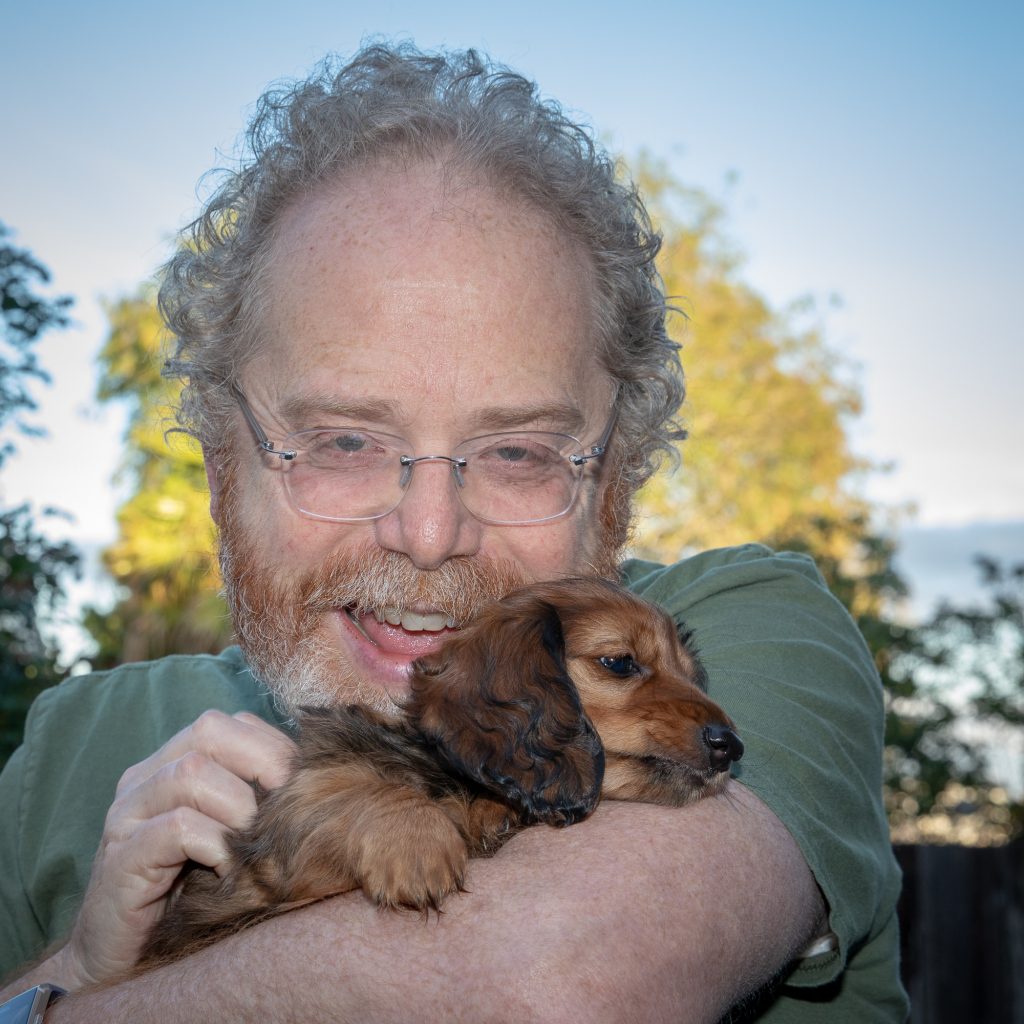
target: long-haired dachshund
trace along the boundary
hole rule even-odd
[[[467,858],[491,854],[520,829],[536,822],[565,827],[587,816],[602,797],[679,806],[719,790],[744,749],[727,715],[705,695],[703,672],[692,647],[666,614],[619,587],[595,578],[575,578],[529,586],[492,605],[437,652],[415,662],[405,717],[394,721],[357,706],[309,710],[302,715],[294,775],[280,789],[259,793],[259,808],[252,825],[227,837],[234,864],[223,877],[194,867],[145,944],[138,969],[180,958],[254,922],[318,899],[360,888],[382,907],[438,908],[447,895],[461,889]]]

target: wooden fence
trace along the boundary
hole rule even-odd
[[[970,848],[954,846],[896,846],[896,854],[905,875],[900,909],[904,982],[912,998],[912,1024],[1024,1024],[1024,836],[1007,846],[992,848]]]

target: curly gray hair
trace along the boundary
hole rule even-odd
[[[603,366],[618,388],[618,485],[630,494],[653,473],[660,453],[675,453],[672,442],[684,436],[674,419],[685,394],[676,345],[665,334],[666,301],[655,261],[661,242],[632,183],[621,181],[614,161],[595,143],[587,129],[569,119],[555,102],[541,100],[533,83],[471,51],[426,55],[408,44],[374,44],[346,64],[327,58],[306,81],[270,89],[260,100],[247,134],[248,153],[239,170],[228,173],[164,269],[158,302],[175,344],[164,373],[184,382],[178,423],[208,449],[218,449],[227,435],[225,418],[235,409],[225,388],[260,345],[262,269],[267,265],[278,218],[290,203],[319,183],[380,158],[405,159],[441,156],[528,201],[548,215],[589,253],[597,276],[597,346]]]

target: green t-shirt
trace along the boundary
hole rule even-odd
[[[853,1024],[905,1020],[908,1005],[899,981],[896,906],[900,883],[881,802],[882,692],[870,655],[847,612],[828,592],[810,559],[751,545],[703,553],[670,567],[630,560],[624,567],[625,583],[691,628],[708,674],[710,695],[732,715],[747,751],[733,773],[769,806],[795,837],[828,902],[838,949],[800,962],[759,1020],[782,1024],[825,1020]],[[118,779],[127,767],[144,759],[206,709],[248,710],[280,725],[266,691],[252,678],[237,647],[216,656],[176,656],[70,679],[41,695],[30,712],[25,739],[0,778],[0,974],[11,971],[69,930],[88,880],[91,862]]]

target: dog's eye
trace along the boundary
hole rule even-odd
[[[613,657],[607,656],[601,657],[597,659],[600,665],[616,675],[622,677],[626,677],[636,675],[640,673],[640,668],[631,656],[627,654]]]

